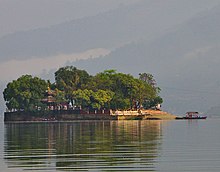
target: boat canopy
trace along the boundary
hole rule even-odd
[[[199,112],[193,111],[191,112],[186,112],[186,114],[199,114]]]

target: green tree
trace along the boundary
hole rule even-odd
[[[93,91],[97,91],[98,89],[107,90],[111,90],[113,85],[113,81],[112,77],[116,74],[116,71],[114,70],[106,70],[103,72],[99,73],[92,77],[91,78],[90,82],[87,84],[87,88],[93,90]]]
[[[147,109],[152,108],[156,108],[156,107],[158,104],[162,104],[163,103],[163,99],[159,96],[156,97],[148,100],[146,100],[143,104],[144,108]]]
[[[127,103],[130,101],[125,101],[126,97],[131,97],[127,94],[129,94],[129,85],[130,81],[128,81],[134,78],[130,75],[122,74],[123,73],[118,73],[114,70],[106,70],[103,72],[99,73],[93,77],[92,78],[88,85],[88,89],[90,89],[94,91],[96,94],[96,92],[100,94],[101,96],[101,92],[98,91],[101,90],[109,92],[110,91],[114,93],[110,101],[107,103],[109,108],[115,109],[116,108],[129,108],[130,103]],[[93,107],[97,106],[98,108],[103,105],[102,101],[100,99],[100,103],[97,102],[97,98],[98,96],[97,94],[96,99],[93,99],[94,102],[96,102],[96,104],[94,103]]]
[[[41,79],[37,77],[33,77],[30,75],[24,75],[19,78],[9,83],[8,84],[3,93],[7,108],[10,110],[14,109],[21,110],[33,110],[37,107],[44,106],[41,102],[42,98],[43,98],[48,85],[46,81]]]
[[[92,96],[93,92],[92,90],[85,89],[83,90],[79,89],[74,91],[73,90],[73,95],[76,107],[77,106],[83,108],[88,108],[90,106],[91,102],[90,97]]]
[[[65,95],[64,91],[58,90],[60,89],[55,88],[55,94],[54,98],[55,98],[57,104],[59,104],[67,101],[65,97]]]
[[[88,84],[88,88],[94,91],[103,90],[109,90],[115,93],[109,104],[111,109],[119,109],[117,108],[124,109],[131,109],[135,108],[142,107],[142,104],[146,101],[156,97],[159,92],[157,87],[155,87],[156,83],[151,74],[146,74],[146,78],[138,79],[129,74],[118,73],[114,70],[106,70],[106,71],[99,73],[92,78],[90,83]]]
[[[161,89],[158,87],[157,86],[156,80],[154,78],[152,74],[146,73],[139,73],[139,79],[144,82],[148,84],[152,88],[148,88],[148,92],[151,93],[151,96],[146,99],[142,99],[142,103],[144,108],[150,108],[154,107],[158,104],[160,104],[164,101],[163,100],[158,94],[160,93]]]
[[[100,108],[108,107],[109,105],[108,103],[112,100],[114,93],[112,91],[108,90],[100,90],[102,89],[98,90],[97,92],[93,92],[92,97],[91,97],[93,101],[91,103],[93,104],[91,104],[93,108],[102,109]]]
[[[149,84],[154,87],[156,86],[156,82],[152,74],[146,73],[139,73],[139,79]]]
[[[80,70],[72,66],[59,68],[55,73],[55,83],[51,84],[50,81],[45,81],[39,78],[35,77],[34,78],[30,75],[25,75],[10,83],[7,86],[3,93],[8,109],[29,110],[44,106],[41,102],[47,87],[52,88],[56,102],[54,103],[71,102],[73,106],[74,104],[83,108],[94,108],[99,109],[104,108],[119,109],[123,110],[143,107],[146,108],[150,108],[163,101],[158,95],[160,91],[160,87],[156,87],[156,81],[151,74],[144,73],[140,74],[139,78],[134,78],[131,74],[118,73],[114,70],[106,70],[91,77],[85,70]]]
[[[80,70],[75,67],[71,66],[61,67],[58,71],[55,72],[55,77],[56,87],[60,90],[65,92],[65,96],[67,100],[68,100],[73,104],[74,97],[73,92],[74,91],[75,91],[82,88],[86,85],[90,78],[90,75],[84,70]]]
[[[83,90],[79,89],[75,91],[73,91],[73,92],[75,104],[76,106],[80,106],[82,108],[91,108],[96,109],[107,108],[109,107],[109,103],[111,100],[114,94],[112,91],[108,90],[101,90],[101,89],[97,91],[87,90],[89,89],[85,89]]]

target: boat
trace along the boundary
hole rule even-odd
[[[199,115],[199,112],[186,112],[186,115],[183,117],[176,117],[176,119],[206,119],[207,117],[208,116],[203,116]]]

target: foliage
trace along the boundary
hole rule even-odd
[[[163,103],[163,99],[162,98],[158,96],[159,97],[156,97],[147,101],[146,100],[143,104],[143,107],[146,109],[153,108],[157,108],[155,107],[159,104],[162,104]]]
[[[156,82],[152,74],[143,73],[139,74],[139,78],[134,78],[131,74],[118,73],[114,70],[106,70],[91,77],[85,70],[80,70],[72,66],[59,68],[55,73],[55,83],[50,84],[50,81],[45,81],[39,78],[28,75],[25,75],[8,84],[6,89],[4,91],[4,96],[8,109],[29,110],[37,106],[43,106],[41,101],[48,86],[54,90],[54,98],[57,104],[64,102],[71,102],[72,105],[86,109],[119,109],[123,110],[127,109],[150,108],[158,104],[163,102],[162,98],[158,96],[160,88],[156,86]]]
[[[112,91],[108,90],[100,90],[102,89],[98,90],[97,92],[93,92],[92,95],[92,97],[91,97],[93,101],[92,100],[92,104],[91,104],[93,108],[101,109],[102,108],[109,105],[106,104],[108,103],[112,100],[114,93]]]
[[[155,79],[154,79],[152,74],[146,73],[139,73],[139,79],[151,85],[151,86],[155,87],[156,83]]]
[[[83,90],[79,89],[74,91],[73,91],[72,95],[73,95],[75,103],[75,105],[79,107],[80,106],[84,108],[89,106],[91,103],[90,96],[91,98],[92,92],[93,91],[86,89]]]
[[[100,90],[109,90],[115,93],[109,103],[109,108],[114,109],[131,109],[143,107],[143,103],[157,97],[160,89],[156,87],[156,83],[152,75],[148,74],[148,80],[138,79],[128,74],[118,73],[114,70],[106,70],[105,72],[99,73],[93,77],[91,79],[89,83],[88,84],[88,88],[94,91]]]
[[[154,78],[152,74],[146,73],[139,73],[139,79],[145,82],[154,88],[157,93],[161,92],[160,91],[160,88],[158,87],[157,86],[156,80]]]
[[[55,89],[55,97],[54,97],[56,101],[57,104],[62,103],[67,101],[65,97],[65,92],[60,90],[56,88]]]
[[[114,94],[112,91],[108,90],[102,90],[94,91],[86,89],[83,90],[79,89],[75,91],[73,91],[73,93],[76,107],[77,106],[81,106],[81,108],[87,108],[100,109],[106,106],[108,106],[108,104],[111,100]]]
[[[86,85],[90,78],[89,74],[84,70],[80,70],[75,67],[71,66],[61,67],[57,72],[56,70],[55,75],[56,87],[60,90],[65,92],[65,96],[67,100],[69,100],[73,105],[74,94],[73,96],[73,91],[83,88],[84,85]]]
[[[36,106],[39,107],[44,105],[41,102],[41,100],[44,96],[45,91],[47,88],[47,82],[37,77],[34,77],[34,78],[30,75],[24,75],[19,78],[9,83],[8,84],[3,93],[7,108],[10,110],[14,109],[21,110],[34,110]]]

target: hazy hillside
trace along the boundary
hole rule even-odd
[[[15,60],[35,58],[42,58],[59,54],[69,54],[95,48],[105,48],[113,51],[108,56],[71,63],[94,74],[109,68],[114,68],[121,72],[131,73],[136,76],[141,72],[148,72],[153,74],[162,90],[161,94],[165,101],[163,107],[171,112],[180,113],[191,110],[205,111],[218,103],[219,99],[220,78],[218,77],[220,61],[219,59],[220,49],[220,36],[219,32],[220,28],[220,4],[219,0],[192,0],[188,1],[166,0],[141,0],[134,4],[122,5],[116,9],[96,15],[66,22],[46,28],[42,28],[28,31],[14,33],[0,38],[0,61],[3,62],[11,59]],[[48,76],[52,75],[46,74]]]
[[[157,39],[149,43],[149,41],[141,41],[137,43],[133,43],[118,49],[108,56],[93,60],[81,61],[73,64],[89,69],[93,72],[101,71],[107,68],[114,68],[120,71],[136,74],[140,72],[148,72],[153,73],[162,89],[162,95],[166,101],[165,106],[171,111],[183,113],[185,111],[192,110],[205,111],[216,104],[218,104],[220,92],[220,77],[218,76],[220,72],[220,63],[219,59],[220,49],[220,33],[219,35],[220,26],[219,22],[220,16],[220,6],[215,7],[215,8],[205,12],[183,24],[177,27],[176,30]]]
[[[63,23],[46,28],[37,29],[23,32],[19,32],[5,36],[0,39],[0,60],[7,60],[11,58],[16,59],[24,59],[34,57],[43,57],[62,53],[66,54],[96,48],[105,48],[110,49],[118,47],[130,42],[141,39],[150,40],[170,31],[170,28],[182,23],[198,13],[199,12],[207,9],[215,5],[219,1],[199,0],[199,4],[197,0],[186,1],[166,0],[143,0],[135,4],[124,6],[120,6],[116,9],[98,15]]]
[[[0,9],[1,13],[0,18],[1,23],[0,32],[0,37],[1,37],[7,34],[16,32],[21,31],[25,31],[38,28],[47,27],[68,21],[96,15],[102,12],[105,12],[109,10],[114,9],[121,5],[125,5],[135,3],[141,0],[108,0],[106,1],[100,0],[43,0],[0,0]]]

